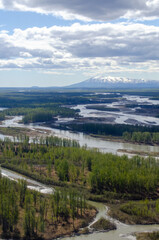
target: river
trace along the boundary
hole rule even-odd
[[[103,217],[115,223],[117,227],[117,229],[109,232],[94,232],[90,234],[63,238],[66,240],[82,240],[86,239],[91,240],[106,240],[104,239],[111,240],[121,240],[123,239],[136,240],[136,238],[133,234],[133,233],[138,232],[143,232],[159,230],[159,225],[130,225],[124,224],[114,219],[110,218],[108,214],[107,215],[108,210],[107,206],[105,204],[96,202],[89,201],[90,204],[97,208],[98,212],[95,219],[94,219],[93,223],[102,217]],[[47,186],[36,181],[30,179],[12,171],[5,169],[1,169],[2,176],[7,177],[12,180],[25,179],[27,182],[28,188],[32,189],[45,193],[49,194],[53,192],[55,190]],[[89,227],[90,227],[92,223],[90,223]]]
[[[147,97],[134,96],[128,95],[126,95],[126,94],[122,96],[121,100],[113,102],[113,103],[84,104],[80,104],[73,107],[71,108],[76,110],[80,110],[80,115],[84,118],[105,118],[106,123],[110,123],[114,122],[116,124],[128,124],[130,121],[130,124],[135,123],[133,124],[150,125],[159,125],[159,118],[154,117],[150,116],[147,116],[139,114],[135,114],[135,110],[139,107],[131,108],[128,110],[126,107],[125,109],[125,105],[130,104],[134,104],[155,105],[159,105],[159,100],[151,100]],[[100,106],[104,106],[108,108],[115,108],[119,109],[119,112],[109,111],[102,111],[93,109],[89,109],[89,106],[93,106],[91,105]]]
[[[123,154],[118,152],[119,149],[123,149],[135,151],[139,151],[151,153],[152,152],[159,152],[158,146],[141,145],[137,145],[128,143],[123,143],[117,142],[107,141],[100,139],[98,139],[82,133],[76,133],[69,131],[60,130],[41,126],[37,124],[31,124],[25,125],[18,123],[22,118],[21,116],[17,116],[10,119],[3,121],[1,127],[19,127],[28,128],[34,131],[38,131],[45,132],[45,130],[50,130],[50,135],[54,135],[60,137],[78,141],[81,146],[87,145],[88,148],[94,148],[98,149],[102,152],[107,152],[117,154]],[[132,234],[135,232],[141,232],[159,230],[159,225],[127,225],[120,222],[116,220],[110,218],[107,213],[107,208],[105,204],[94,202],[89,202],[97,208],[99,212],[96,217],[95,221],[102,217],[114,222],[117,226],[117,230],[112,231],[108,232],[95,232],[91,234],[64,238],[66,240],[81,240],[85,239],[92,240],[106,240],[104,239],[113,240],[119,240],[123,239],[136,240],[136,237]],[[29,189],[34,189],[43,193],[51,193],[55,190],[51,188],[38,182],[6,169],[2,169],[2,175],[11,179],[11,180],[26,179]],[[127,115],[125,116],[120,113],[121,117],[117,116],[116,118],[120,121],[123,116],[123,122],[126,117],[130,117]],[[148,101],[148,99],[139,97],[138,101],[142,102]],[[152,122],[156,121],[157,126],[159,120],[154,119],[148,119],[148,121]],[[79,108],[82,109],[84,105],[78,105]],[[1,134],[0,138],[4,139],[5,136]],[[158,105],[158,102],[153,103]],[[136,116],[130,116],[135,118]],[[145,118],[141,119],[145,121]],[[115,107],[115,103],[113,106]],[[103,112],[100,114],[104,114]]]
[[[129,152],[145,152],[148,156],[152,152],[159,153],[159,147],[155,146],[140,144],[140,145],[129,143],[125,143],[105,140],[93,137],[83,133],[74,132],[66,130],[63,130],[41,126],[38,123],[34,124],[27,124],[25,125],[18,122],[22,119],[22,116],[16,116],[2,122],[2,126],[1,124],[0,127],[13,127],[28,128],[35,132],[37,131],[46,134],[45,130],[49,130],[50,135],[57,136],[60,138],[65,138],[78,141],[81,146],[87,146],[88,149],[93,148],[97,149],[102,152],[107,153],[111,153],[121,155],[126,154],[129,156],[134,156]],[[159,118],[152,117],[133,114],[134,108],[129,113],[124,112],[124,108],[121,107],[122,111],[116,113],[112,112],[108,112],[96,110],[86,109],[86,107],[90,105],[78,105],[72,108],[80,110],[80,114],[84,117],[114,117],[116,123],[125,123],[129,119],[145,124],[154,125],[159,125]],[[140,104],[140,103],[149,105],[150,104],[159,105],[159,100],[150,100],[148,97],[134,96],[124,94],[120,101],[115,102],[106,104],[108,108],[111,107],[120,108],[120,106],[123,106],[128,103],[134,104],[136,103]],[[61,119],[59,118],[58,122],[65,121],[69,121],[74,120],[71,118]],[[119,150],[126,150],[130,153],[124,153]],[[4,135],[0,134],[0,138],[4,140]],[[5,110],[2,107],[0,110]],[[99,103],[95,105],[100,105]],[[105,95],[105,93],[102,94]],[[119,96],[120,98],[120,93]]]
[[[54,189],[38,182],[22,175],[6,169],[2,168],[1,169],[1,173],[3,177],[6,177],[10,179],[10,180],[19,181],[17,180],[22,180],[22,179],[26,181],[27,183],[28,188],[34,190],[38,191],[45,194],[50,194],[54,192]]]
[[[79,133],[66,130],[61,130],[54,128],[45,127],[38,124],[27,124],[25,125],[18,122],[23,118],[20,116],[16,116],[6,120],[2,122],[2,126],[1,124],[0,127],[13,127],[28,128],[34,131],[40,131],[45,133],[47,129],[50,133],[50,135],[57,136],[61,138],[67,138],[79,142],[80,146],[88,146],[86,147],[90,149],[94,148],[97,149],[102,152],[107,153],[111,153],[121,155],[125,154],[121,152],[120,153],[119,149],[132,151],[139,152],[137,151],[147,152],[149,156],[150,152],[159,152],[159,148],[158,146],[144,145],[143,144],[139,145],[130,143],[124,143],[120,142],[108,141],[101,139],[89,136],[89,135],[83,133]],[[4,139],[5,136],[1,134],[0,138]],[[127,154],[128,156],[132,156],[134,154]]]

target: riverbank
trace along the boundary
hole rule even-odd
[[[100,218],[100,219],[91,225],[91,229],[92,228],[96,231],[108,231],[115,230],[117,229],[116,225],[103,217]]]
[[[115,139],[113,140],[108,140],[95,137],[92,137],[87,134],[77,132],[73,132],[70,130],[62,130],[55,128],[49,128],[45,126],[39,125],[38,124],[30,125],[18,124],[20,123],[16,122],[21,120],[21,117],[13,117],[8,120],[4,121],[3,122],[3,127],[8,128],[6,127],[10,126],[9,130],[11,133],[10,128],[15,127],[20,130],[18,130],[19,136],[20,134],[21,128],[23,128],[27,129],[28,133],[26,135],[34,139],[39,137],[54,136],[61,138],[69,139],[77,141],[80,145],[81,147],[84,146],[88,148],[95,148],[99,150],[101,152],[110,153],[108,152],[113,153],[119,155],[126,155],[126,152],[118,152],[118,149],[126,149],[136,151],[148,152],[149,153],[154,152],[158,152],[158,150],[157,146],[147,145],[134,144],[125,142],[123,143]],[[4,139],[6,135],[2,135],[2,139]],[[134,154],[127,154],[129,157]]]
[[[148,156],[155,157],[159,157],[159,152],[153,152],[149,153],[151,152],[136,151],[124,149],[118,149],[118,153],[132,154],[135,155],[143,156],[147,157]]]
[[[7,136],[16,137],[21,135],[25,135],[32,138],[41,137],[47,137],[47,136],[52,134],[51,130],[38,128],[35,129],[25,128],[25,124],[24,127],[0,127],[0,134],[6,135]],[[135,146],[139,146],[144,144],[140,143],[137,143],[129,141],[125,141],[122,137],[108,136],[99,135],[93,134],[89,134],[87,135],[96,139],[101,139],[105,141],[109,141],[117,143],[129,143],[134,145]],[[136,155],[149,156],[150,154],[150,152],[140,151],[131,150],[125,149],[118,149],[117,151],[118,153],[122,153]],[[156,157],[159,156],[159,152],[151,152],[151,157],[152,156]],[[156,144],[145,144],[145,146],[159,146]],[[41,126],[49,127],[51,125],[45,124]]]
[[[26,239],[33,239],[31,240],[37,239],[41,239],[50,240],[60,238],[69,237],[81,234],[83,234],[84,233],[80,230],[83,228],[87,227],[91,221],[95,218],[97,212],[95,208],[94,210],[93,207],[90,211],[90,209],[85,210],[85,213],[83,217],[81,219],[80,217],[74,220],[70,218],[66,221],[62,220],[62,219],[57,223],[54,225],[50,223],[52,222],[46,221],[45,223],[45,227],[46,231],[37,235],[36,234],[33,236]],[[19,239],[23,240],[27,238],[24,236],[22,221],[23,223],[23,216],[24,218],[23,212],[21,212],[19,217],[19,221],[17,225],[17,228],[11,233],[6,233],[4,234],[0,229],[0,237],[3,239],[11,239],[9,238],[15,239]]]
[[[12,127],[0,127],[0,134],[6,135],[9,136],[16,137],[20,134],[27,135],[31,132],[31,130],[26,128]]]
[[[155,224],[159,224],[159,201],[157,200],[149,200],[145,199],[147,200],[137,201],[128,201],[123,203],[123,202],[115,204],[111,204],[108,206],[110,206],[108,214],[113,218],[117,219],[122,222],[126,224],[130,224],[133,225],[137,224],[146,225]]]
[[[65,237],[69,237],[73,236],[77,234],[77,235],[81,234],[81,228],[84,228],[88,226],[90,222],[94,219],[97,213],[97,210],[91,207],[90,209],[86,209],[85,212],[84,216],[81,219],[80,217],[74,220],[72,219],[71,218],[66,221],[62,221],[55,225],[54,226],[54,227],[49,224],[48,224],[46,228],[47,230],[43,235],[43,239],[48,240],[50,240]]]
[[[159,238],[159,232],[153,232],[151,233],[138,233],[136,234],[137,240],[158,240]]]
[[[114,136],[110,134],[100,134],[90,133],[90,127],[88,131],[83,128],[80,129],[80,126],[86,124],[91,124],[91,120],[82,118],[80,119],[77,118],[76,120],[61,124],[59,123],[55,123],[57,124],[50,122],[43,123],[40,125],[46,127],[50,128],[54,128],[60,131],[70,131],[75,134],[84,134],[95,139],[98,139],[106,141],[110,141],[115,143],[130,144],[134,145],[135,146],[150,146],[154,147],[159,145],[158,144],[154,142],[147,142],[147,143],[143,141],[139,142],[136,141],[126,140],[121,136]],[[111,126],[115,127],[117,126],[112,123],[107,125],[110,127],[107,128],[113,127]],[[99,120],[97,124],[96,122],[96,126],[99,125],[100,127]],[[138,126],[138,130],[135,131],[139,131],[140,128]],[[135,130],[135,126],[131,126],[129,127],[134,127]],[[78,126],[74,128],[74,125]],[[121,126],[118,128],[122,128],[122,124]],[[75,123],[72,125],[73,121]],[[147,127],[146,129],[146,130],[148,131]],[[105,124],[106,127],[107,124]],[[93,129],[93,124],[92,127]],[[79,125],[79,130],[78,128]],[[99,131],[100,133],[100,128]],[[73,125],[73,129],[72,127]],[[142,129],[142,126],[141,127]]]
[[[108,135],[101,135],[93,134],[89,134],[89,136],[96,138],[102,139],[106,141],[118,142],[123,143],[128,143],[136,145],[143,145],[143,143],[146,147],[146,145],[151,146],[158,146],[158,144],[152,143],[148,143],[148,144],[141,142],[142,143],[131,141],[125,140],[121,137],[112,136]]]
[[[44,129],[44,130],[36,128],[37,129],[31,128],[33,129],[26,127],[26,129],[24,124],[24,127],[1,127],[0,125],[0,134],[2,134],[7,136],[16,137],[14,138],[19,137],[23,135],[23,136],[27,136],[32,138],[41,137],[46,137],[51,134],[51,130],[48,130]]]

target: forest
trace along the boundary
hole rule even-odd
[[[29,137],[25,138],[19,138],[19,143],[9,141],[8,139],[0,142],[0,161],[1,165],[30,177],[41,182],[48,184],[60,186],[70,186],[84,189],[91,193],[96,195],[103,194],[107,191],[121,194],[129,194],[137,198],[143,198],[151,196],[155,197],[158,193],[159,165],[157,161],[150,157],[146,159],[138,156],[133,157],[129,160],[127,156],[118,156],[111,154],[104,154],[94,150],[87,150],[84,148],[79,148],[79,144],[74,141],[66,140],[62,140],[56,137],[41,138],[40,143],[35,141],[29,144]]]
[[[101,103],[117,101],[120,97],[115,93],[114,93],[107,95],[98,94],[98,95],[92,92],[84,92],[86,91],[75,92],[67,91],[66,89],[62,91],[61,90],[57,91],[49,90],[44,89],[38,90],[29,89],[24,91],[18,91],[18,89],[14,89],[16,90],[1,90],[0,93],[0,107],[7,108],[25,108],[29,107],[33,108],[40,107],[51,107],[54,105],[71,105],[82,104],[97,103]],[[121,94],[120,99],[122,96]]]
[[[159,132],[143,132],[137,131],[139,132],[133,131],[135,132],[124,132],[123,134],[123,138],[124,140],[133,142],[138,143],[153,144],[159,144]]]
[[[95,215],[96,211],[92,208],[86,204],[85,195],[80,192],[74,190],[68,189],[58,190],[54,191],[51,195],[45,195],[27,188],[27,183],[23,180],[19,180],[19,182],[15,182],[8,179],[0,175],[0,230],[1,236],[6,238],[11,237],[15,239],[22,237],[25,239],[51,239],[55,237],[59,237],[68,232],[70,233],[78,230],[82,226],[87,225],[87,221],[91,219],[91,214]],[[63,226],[62,229],[58,226]]]
[[[61,117],[74,117],[78,116],[78,111],[76,110],[75,112],[75,110],[60,106],[56,104],[53,104],[53,105],[41,107],[32,107],[28,108],[28,107],[15,108],[7,109],[2,112],[0,116],[1,120],[4,120],[6,116],[23,116],[22,122],[25,124],[27,123],[34,122],[43,122],[54,121],[56,116]]]
[[[72,124],[63,124],[62,127],[65,128],[65,126],[69,126],[70,129],[74,131],[84,132],[85,133],[89,134],[108,135],[117,136],[121,137],[125,135],[125,132],[130,133],[130,135],[134,132],[139,132],[143,133],[144,132],[155,133],[159,132],[159,126],[141,126],[137,125],[133,126],[134,125],[118,124],[111,124],[93,123],[88,123],[74,124],[70,123]]]
[[[93,109],[101,111],[106,111],[117,112],[121,111],[117,108],[113,108],[100,105],[99,106],[97,105],[90,105],[92,106],[88,105],[90,106],[86,106],[86,109]]]

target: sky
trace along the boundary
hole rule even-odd
[[[37,86],[41,87],[58,86],[64,86],[80,82],[87,79],[98,76],[126,77],[132,79],[159,80],[159,0],[135,0],[131,1],[125,0],[49,0],[0,0],[0,87],[26,87]]]

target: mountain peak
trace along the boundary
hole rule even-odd
[[[142,79],[132,79],[124,77],[120,77],[104,76],[96,76],[81,82],[67,87],[70,88],[93,88],[118,89],[129,89],[134,88],[132,89],[139,88],[154,88],[158,87],[159,89],[159,81],[154,81],[152,80],[150,81]]]
[[[96,76],[92,78],[91,78],[85,81],[89,81],[93,80],[91,81],[104,82],[110,82],[115,83],[119,82],[126,83],[130,83],[135,82],[135,83],[139,82],[137,83],[141,82],[139,83],[144,82],[146,82],[146,80],[142,79],[132,79],[124,77],[118,77],[106,76],[108,77],[102,76]]]

